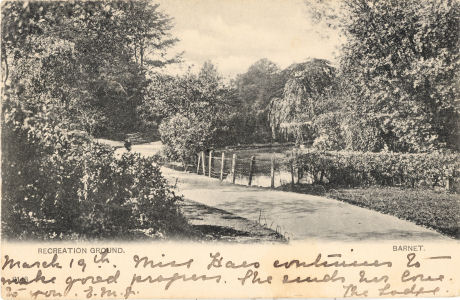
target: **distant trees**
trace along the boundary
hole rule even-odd
[[[239,126],[240,130],[239,137],[240,142],[247,142],[266,141],[271,139],[271,129],[268,116],[269,112],[269,105],[270,101],[273,97],[281,95],[285,81],[283,74],[278,66],[267,59],[261,59],[249,67],[247,72],[237,75],[234,83],[239,100],[244,108],[241,111]]]
[[[320,0],[306,0],[311,19],[325,24],[332,30],[338,30],[345,39],[340,53],[338,69],[333,68],[327,61],[315,59],[294,65],[282,71],[270,66],[267,61],[260,61],[237,79],[239,94],[244,103],[265,103],[265,114],[253,113],[254,119],[267,121],[275,137],[283,136],[300,144],[312,142],[314,147],[325,149],[349,149],[363,151],[423,152],[436,149],[460,149],[460,112],[458,83],[460,71],[458,25],[460,21],[460,4],[455,1],[444,0],[408,1],[385,0],[381,1],[367,0],[345,0],[333,5],[329,2]],[[276,78],[272,89],[266,89],[263,83],[271,82],[265,78]],[[262,93],[269,101],[253,101]],[[259,82],[247,80],[254,77],[263,78]],[[266,70],[257,73],[253,70]]]
[[[146,101],[139,107],[139,113],[147,126],[159,125],[161,138],[165,146],[166,154],[171,158],[182,161],[185,165],[190,158],[200,151],[216,147],[241,143],[268,142],[276,140],[294,140],[298,144],[310,142],[320,137],[321,148],[340,148],[343,142],[337,128],[340,117],[337,112],[340,106],[335,100],[337,89],[336,71],[327,60],[313,59],[304,63],[294,64],[281,71],[273,62],[263,59],[250,66],[246,73],[241,74],[229,85],[223,82],[214,65],[209,62],[205,63],[197,75],[189,72],[182,76],[173,76],[155,75],[148,89]]]
[[[317,117],[328,109],[324,104],[336,92],[335,70],[327,60],[314,59],[307,62],[293,65],[285,70],[288,75],[281,98],[276,97],[272,99],[270,103],[269,120],[274,134],[279,133],[293,135],[297,144],[302,144],[308,140],[313,140],[315,137],[315,121]]]
[[[159,131],[165,147],[166,154],[171,158],[180,160],[185,164],[191,156],[195,155],[198,151],[205,150],[209,148],[234,142],[234,137],[230,124],[238,113],[237,100],[233,89],[224,84],[214,65],[210,62],[205,62],[198,74],[193,74],[189,72],[182,76],[172,77],[159,76],[154,82],[154,86],[150,87],[149,98],[141,107],[142,114],[156,116],[156,122],[160,123]]]

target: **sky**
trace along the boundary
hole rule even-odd
[[[323,30],[310,22],[303,0],[160,0],[160,8],[174,19],[175,26],[171,33],[180,40],[170,53],[185,52],[183,56],[184,64],[167,67],[167,72],[172,74],[177,73],[183,73],[189,66],[193,65],[196,71],[206,60],[211,60],[225,77],[231,77],[246,71],[250,65],[262,58],[267,58],[284,68],[295,62],[305,61],[309,58],[325,58],[333,61],[337,51],[338,41],[338,35],[333,34],[326,37],[319,32]]]

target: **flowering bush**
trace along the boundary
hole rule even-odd
[[[457,153],[448,153],[440,152],[413,154],[382,152],[378,153],[364,152],[330,151],[321,151],[309,149],[300,153],[297,157],[297,162],[302,169],[306,172],[314,175],[316,182],[322,182],[325,178],[330,183],[335,185],[354,186],[379,185],[386,186],[399,185],[413,187],[417,185],[444,186],[449,178],[457,180],[460,169],[460,155]]]

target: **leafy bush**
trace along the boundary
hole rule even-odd
[[[204,150],[211,145],[211,141],[215,131],[207,120],[202,120],[193,114],[187,116],[180,114],[175,114],[175,115],[162,122],[159,129],[161,136],[162,143],[164,144],[164,154],[169,158],[173,160],[178,160],[182,162],[184,167],[190,158],[196,155],[199,151]]]
[[[436,149],[448,148],[458,150],[459,107],[456,101],[459,97],[458,78],[460,63],[458,48],[458,26],[460,15],[460,5],[459,1],[439,0],[376,1],[371,3],[355,0],[349,0],[343,6],[336,20],[347,40],[342,47],[340,63],[341,73],[348,83],[344,85],[352,96],[346,104],[351,115],[355,115],[355,120],[363,119],[367,122],[353,122],[355,126],[363,128],[355,132],[365,131],[366,135],[355,140],[356,144],[354,150],[365,150],[366,144],[371,144],[375,133],[389,150],[400,152],[424,152]]]
[[[351,114],[345,117],[340,126],[340,129],[344,138],[344,149],[356,151],[361,151],[368,152],[366,151],[377,152],[385,148],[385,142],[378,127],[378,122],[369,118],[364,118],[355,114]],[[327,149],[331,151],[336,149]]]
[[[416,185],[445,186],[447,179],[452,178],[458,180],[458,176],[460,169],[460,155],[456,153],[445,153],[441,152],[417,154],[410,154],[383,152],[378,153],[364,152],[329,151],[309,150],[300,152],[297,158],[297,164],[306,172],[315,175],[315,181],[321,183],[326,178],[331,185],[352,186],[380,185],[385,186],[397,185],[414,187]]]
[[[319,115],[315,118],[314,123],[317,134],[318,135],[315,139],[312,146],[316,149],[321,150],[339,150],[344,148],[344,139],[341,130],[340,125],[342,117],[342,113],[330,112]]]
[[[114,156],[113,150],[94,142],[84,133],[63,128],[52,118],[58,118],[59,114],[45,106],[40,111],[32,112],[24,108],[24,102],[4,101],[2,124],[2,224],[3,234],[11,238],[69,238],[122,237],[131,236],[140,231],[150,236],[172,236],[188,230],[189,225],[178,209],[178,203],[181,199],[168,189],[166,180],[162,176],[153,159],[141,157],[137,154],[125,154],[119,159]]]

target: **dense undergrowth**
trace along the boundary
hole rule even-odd
[[[127,153],[118,158],[110,147],[96,143],[85,133],[67,127],[58,120],[59,113],[54,106],[32,107],[36,111],[29,110],[24,102],[14,100],[14,96],[5,100],[3,107],[2,132],[2,231],[3,237],[18,239],[81,239],[104,238],[129,238],[141,232],[148,237],[157,238],[164,238],[193,235],[192,229],[179,209],[180,197],[170,190],[153,158],[143,158],[139,154]]]

